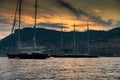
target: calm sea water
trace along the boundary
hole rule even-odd
[[[51,58],[44,60],[34,60],[32,59],[28,60],[14,59],[2,58],[1,56],[0,61],[0,80],[120,80],[120,58],[76,58],[78,59],[72,58]]]

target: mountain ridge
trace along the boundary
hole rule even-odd
[[[36,28],[36,40],[39,41],[46,42],[50,43],[49,42],[54,44],[55,43],[59,43],[61,38],[61,33],[60,31],[52,30],[41,28]],[[120,38],[120,27],[116,28],[115,28],[108,31],[103,31],[91,30],[89,31],[90,41],[94,41],[100,39],[109,39],[116,38]],[[21,37],[21,41],[32,41],[33,39],[33,30],[34,32],[33,28],[24,28],[20,30],[21,34],[20,33]],[[0,45],[0,47],[2,47],[1,45],[3,44],[7,44],[10,40],[10,38],[14,38],[15,41],[17,41],[17,36],[18,32],[19,31],[15,30],[14,34],[9,35],[6,37],[2,39],[1,38]],[[87,39],[87,31],[83,32],[76,32],[76,37],[78,41],[86,41]],[[72,41],[73,37],[73,32],[63,32],[64,38],[64,40],[68,40]],[[4,47],[6,46],[2,46]]]
[[[98,54],[101,56],[120,56],[120,49],[119,51],[120,45],[119,47],[120,43],[120,27],[116,28],[115,28],[108,31],[103,31],[89,30],[89,40],[91,49],[90,50],[91,54],[95,55]],[[59,31],[52,30],[41,28],[36,28],[36,39],[37,45],[42,45],[51,44],[52,47],[59,46],[60,48],[61,42],[61,32]],[[15,48],[18,46],[16,45],[18,32],[16,29],[15,32],[12,34],[6,37],[0,41],[0,51],[1,51],[0,55],[4,55],[6,51],[9,47],[13,47]],[[88,31],[84,31],[86,32],[76,32],[76,42],[79,48],[78,49],[79,52],[82,53],[86,53],[88,36]],[[24,42],[28,44],[28,43],[33,44],[33,33],[34,29],[32,28],[25,28],[20,30],[21,34],[20,33],[21,37],[21,42]],[[73,47],[74,32],[73,31],[71,32],[63,32],[64,49],[65,48],[69,50],[71,50]]]

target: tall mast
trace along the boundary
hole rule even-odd
[[[63,27],[61,25],[61,48],[63,51]]]
[[[14,19],[12,27],[11,34],[13,34],[16,22],[16,17],[19,5],[19,0],[17,0],[17,3],[15,12]]]
[[[90,49],[89,38],[89,21],[87,21],[87,53],[88,55],[90,51],[89,47]]]
[[[20,47],[20,34],[21,22],[21,6],[22,0],[19,0],[19,21],[18,34],[18,50]]]
[[[37,0],[35,0],[35,15],[34,26],[34,30],[33,41],[34,45],[33,43],[33,48],[37,47],[36,46],[36,27],[37,19],[36,21],[37,17]]]
[[[74,50],[73,51],[75,55],[76,52],[76,31],[75,33],[76,29],[76,25],[74,23],[73,28],[74,26],[74,42],[73,40],[74,44]]]

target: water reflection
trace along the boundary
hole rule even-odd
[[[94,59],[90,58],[91,59],[83,58],[82,59],[76,58],[78,59],[70,58],[63,59],[59,58],[50,58],[46,60],[24,60],[16,59],[18,60],[13,59],[10,60],[6,58],[0,58],[0,80],[119,80],[120,78],[120,59],[118,58],[98,58]]]

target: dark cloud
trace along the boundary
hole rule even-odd
[[[5,27],[0,27],[0,32],[10,31],[11,30]]]
[[[7,20],[5,19],[4,19],[0,19],[0,23],[5,24],[11,23]]]
[[[114,26],[119,27],[120,27],[120,21],[117,21],[116,25]]]
[[[83,15],[88,16],[88,14],[82,10],[78,9],[80,10],[77,9],[67,2],[65,2],[62,0],[57,0],[58,3],[62,6],[69,10],[77,17],[79,17]]]
[[[88,13],[84,11],[79,9],[80,10],[78,10],[72,6],[72,5],[68,3],[63,1],[64,0],[57,0],[58,3],[62,6],[66,8],[72,12],[73,12],[75,16],[79,18],[79,17],[84,16],[88,17],[88,19],[98,23],[99,24],[104,26],[108,26],[112,25],[112,20],[105,21],[103,20],[102,19],[100,16],[96,16],[91,14],[88,14]]]
[[[78,10],[77,10],[73,7],[72,6],[72,5],[68,3],[61,0],[57,0],[58,3],[62,6],[74,13],[74,16],[75,14],[78,18],[79,15]]]
[[[59,28],[63,27],[64,28],[69,28],[67,26],[63,26],[63,24],[61,23],[39,23],[38,25],[51,28]]]
[[[93,21],[101,25],[106,26],[111,26],[113,22],[113,20],[110,20],[106,21],[102,20],[100,16],[90,16],[89,18]]]
[[[116,3],[119,7],[120,5],[120,0],[115,0]]]

